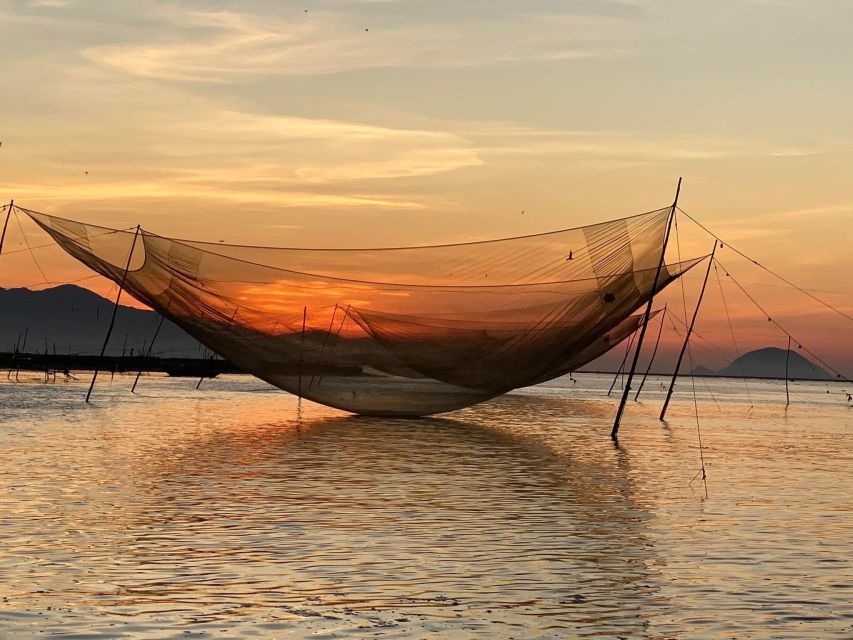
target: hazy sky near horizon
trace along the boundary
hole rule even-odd
[[[13,197],[22,206],[109,226],[142,226],[166,235],[262,244],[346,246],[380,246],[487,238],[569,227],[665,206],[671,201],[677,176],[685,176],[681,205],[724,237],[807,287],[830,290],[828,299],[852,313],[853,163],[853,3],[843,0],[468,0],[316,0],[172,1],[0,0],[0,81],[0,201]],[[850,323],[835,325],[810,304],[793,307],[785,290],[764,288],[760,292],[806,332],[831,325],[849,348]],[[7,260],[0,281],[3,286],[32,284],[42,278],[22,252]],[[44,252],[44,269],[52,282],[86,275],[55,252]],[[707,253],[707,238],[685,233],[684,253]],[[734,315],[751,313],[748,303],[732,301]],[[8,248],[24,247],[13,224]],[[45,240],[28,226],[34,243]]]

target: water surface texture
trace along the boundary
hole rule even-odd
[[[101,378],[92,405],[84,405],[85,382],[48,384],[21,375],[21,382],[0,383],[0,446],[4,454],[0,474],[0,638],[97,638],[425,638],[796,638],[853,637],[853,524],[850,495],[853,413],[839,384],[792,384],[792,405],[786,409],[783,382],[742,381],[696,381],[710,498],[704,499],[700,471],[691,382],[685,378],[665,424],[656,420],[662,399],[661,380],[650,380],[646,397],[628,407],[618,448],[608,438],[617,398],[605,396],[611,377],[586,375],[517,393],[440,418],[414,420],[358,418],[308,403],[245,376],[222,377],[194,390],[196,380],[143,377],[137,396],[129,393],[132,377]]]

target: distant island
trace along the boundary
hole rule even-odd
[[[831,380],[835,377],[794,350],[788,354],[787,350],[772,347],[768,347],[747,352],[720,370],[713,370],[702,365],[697,366],[691,373],[695,376],[743,377],[783,379],[786,375],[786,358],[788,358],[788,379],[817,380]]]
[[[99,353],[115,303],[87,289],[74,285],[63,285],[42,290],[20,288],[0,289],[0,352],[15,352],[71,355],[93,355]],[[106,354],[110,356],[131,356],[147,348],[160,318],[156,312],[122,305],[118,310],[115,327]],[[172,357],[195,358],[206,357],[206,352],[197,341],[171,322],[166,321],[157,338],[153,355]]]

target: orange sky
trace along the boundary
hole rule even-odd
[[[853,212],[853,91],[849,68],[853,6],[844,0],[737,0],[682,2],[667,0],[395,1],[335,0],[294,3],[268,0],[142,3],[59,0],[0,1],[3,98],[0,102],[0,197],[34,209],[114,227],[142,226],[169,236],[295,246],[380,246],[489,238],[575,226],[656,208],[670,203],[678,175],[686,178],[680,205],[736,246],[853,315],[851,216]],[[852,323],[782,287],[724,249],[719,258],[784,325],[835,366],[853,368]],[[785,342],[729,282],[724,290],[742,349]],[[0,267],[0,286],[39,286],[42,282],[13,218]],[[730,359],[734,352],[716,281],[712,281],[698,330]],[[35,249],[48,281],[66,282],[90,275],[54,248]],[[684,221],[681,231],[684,256],[708,253],[710,241]],[[32,245],[48,244],[46,236],[22,220]],[[703,275],[697,268],[686,281],[689,304]],[[722,366],[723,356],[702,352],[698,341],[697,353],[709,366]],[[105,293],[109,286],[94,277],[79,283]],[[680,291],[672,290],[666,299],[680,305]]]

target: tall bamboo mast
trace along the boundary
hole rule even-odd
[[[666,303],[661,313],[661,321],[656,341],[649,362],[635,396],[634,400],[637,401],[652,367],[660,342],[662,335],[663,327],[666,319],[667,307]]]
[[[638,342],[634,355],[631,368],[629,374],[611,432],[611,439],[617,440],[618,432],[626,403],[631,390],[631,385],[638,362],[639,356],[642,349],[643,341],[651,314],[654,297],[658,284],[661,271],[665,262],[665,255],[680,192],[682,177],[678,181],[675,197],[670,209],[663,241],[660,257],[654,278],[651,291],[640,330]]]
[[[100,368],[101,363],[113,329],[120,300],[127,277],[132,258],[139,234],[141,230],[141,226],[137,225],[133,238],[123,275],[118,290],[110,322],[105,339],[96,363],[95,371],[86,396],[86,403],[89,402]]]

